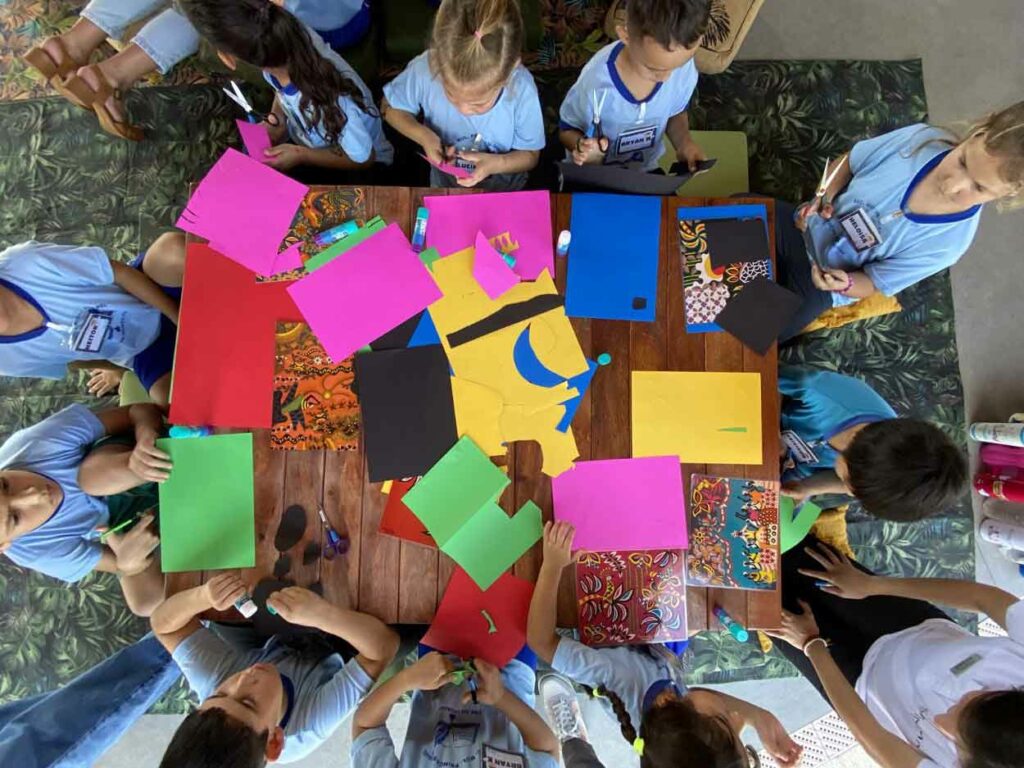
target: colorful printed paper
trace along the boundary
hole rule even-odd
[[[573,468],[552,480],[554,519],[571,523],[576,529],[574,548],[592,551],[666,549],[685,549],[687,545],[687,529],[682,480],[678,458],[674,456],[575,462]]]
[[[717,477],[694,474],[691,479],[691,490],[689,507],[690,545],[687,555],[687,573],[690,585],[760,590],[775,590],[779,571],[779,482]]]
[[[359,402],[352,390],[354,377],[352,357],[337,365],[331,362],[316,337],[305,323],[281,323],[277,325],[275,340],[276,344],[271,447],[280,450],[357,450],[359,446],[360,424]]]
[[[542,536],[541,510],[529,500],[510,518],[496,502],[510,481],[469,438],[463,437],[405,496],[404,503],[425,525],[441,549],[465,570],[481,589],[487,589]]]
[[[416,314],[441,297],[441,292],[397,225],[391,224],[378,234],[349,250],[343,258],[334,260],[290,286],[288,291],[332,360],[343,360],[381,335]],[[342,295],[347,301],[338,302]]]
[[[436,248],[444,256],[466,249],[474,243],[477,232],[482,232],[489,237],[508,231],[512,241],[509,248],[500,249],[516,257],[514,271],[525,280],[536,280],[544,269],[554,275],[554,255],[550,199],[548,191],[521,191],[523,192],[493,193],[424,197],[423,205],[431,212],[426,237],[426,246]]]
[[[761,382],[759,373],[693,372],[634,372],[632,376],[631,396],[632,408],[632,456],[677,455],[682,463],[760,465],[763,461],[761,421]]]
[[[509,266],[498,251],[491,245],[483,233],[478,232],[476,237],[473,267],[473,277],[485,292],[490,299],[496,299],[519,282],[520,278]]]
[[[501,669],[522,650],[526,643],[527,618],[534,585],[530,582],[505,573],[486,590],[481,590],[462,569],[456,568],[452,575],[430,627],[420,642],[428,647],[466,659],[480,658]]]
[[[704,220],[759,217],[767,226],[767,213],[764,205],[729,205],[705,207],[684,207],[678,209],[684,302],[684,317],[688,334],[721,331],[714,321],[731,297],[741,291],[744,285],[760,278],[772,278],[772,269],[770,260],[736,262],[719,269],[713,266]]]
[[[452,176],[457,179],[469,179],[472,174],[466,169],[447,162],[439,162],[435,161],[421,152],[419,156],[435,168],[448,175]]]
[[[575,565],[580,640],[588,646],[611,646],[670,642],[688,639],[684,556],[681,550],[582,552]]]
[[[255,159],[229,148],[197,186],[176,224],[179,228],[208,240],[214,249],[259,275],[268,276],[273,275],[280,244],[289,231],[297,210],[302,203],[308,188]]]
[[[381,485],[389,485],[388,491],[384,491],[388,496],[387,503],[381,517],[379,530],[383,534],[393,536],[407,541],[436,549],[438,545],[423,524],[404,503],[404,495],[417,483],[417,478],[398,479]]]
[[[785,553],[799,544],[808,534],[823,510],[811,501],[806,500],[794,509],[794,502],[793,498],[780,494],[779,507],[781,538],[780,552]]]
[[[265,124],[261,123],[251,123],[247,121],[235,119],[236,125],[247,153],[251,157],[261,162],[266,162],[265,151],[271,147],[271,140]]]
[[[164,573],[253,567],[255,563],[255,529],[252,434],[241,433],[192,438],[167,438],[156,440],[157,447],[169,454],[173,467],[169,478],[158,486],[160,507],[161,564]]]

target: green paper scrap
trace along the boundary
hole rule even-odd
[[[440,252],[435,248],[428,248],[418,254],[422,263],[431,271],[433,263],[440,258]]]
[[[195,438],[165,438],[156,441],[157,447],[169,454],[173,467],[170,477],[159,486],[161,559],[163,573],[254,567],[255,563],[255,539],[253,447],[251,433],[238,433]]]
[[[481,613],[484,618],[488,624],[488,634],[496,634],[498,630],[495,623],[493,619],[487,611],[481,608]]]
[[[305,262],[304,267],[307,273],[313,272],[353,247],[366,240],[386,227],[386,222],[378,216],[370,220],[362,227],[341,240],[334,243]]]
[[[490,503],[470,518],[456,534],[441,547],[477,584],[482,590],[486,590],[528,550],[540,539],[543,533],[542,511],[531,501],[527,501],[512,518],[496,503]]]
[[[780,552],[784,553],[796,546],[805,538],[823,510],[811,501],[804,501],[799,508],[798,513],[794,520],[794,500],[787,496],[780,496],[779,507],[781,538]]]

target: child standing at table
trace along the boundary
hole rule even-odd
[[[755,753],[740,741],[740,732],[746,724],[755,728],[766,750],[783,766],[796,764],[802,751],[772,713],[731,696],[702,689],[687,689],[678,659],[661,645],[591,648],[555,633],[558,585],[564,568],[573,562],[572,546],[575,530],[570,524],[547,522],[545,526],[543,546],[544,558],[531,602],[528,624],[528,642],[531,648],[557,672],[577,682],[594,687],[610,716],[618,720],[623,736],[641,756],[640,768],[732,768],[758,765]],[[593,749],[576,735],[582,731],[576,717],[563,715],[576,707],[574,694],[551,686],[551,695],[545,695],[545,707],[556,724],[567,755],[586,748],[593,762]]]
[[[525,30],[517,0],[443,0],[436,16],[429,50],[412,60],[403,72],[384,87],[383,113],[390,126],[419,145],[432,163],[450,163],[469,172],[468,178],[457,179],[435,167],[431,172],[431,186],[442,187],[465,186],[493,190],[517,190],[525,187],[528,172],[536,166],[545,143],[542,112],[534,79],[520,61]]]
[[[608,163],[639,163],[647,172],[656,169],[663,151],[663,136],[667,135],[679,159],[692,173],[706,156],[690,135],[687,108],[699,77],[693,59],[710,19],[710,0],[630,0],[626,6],[626,26],[616,28],[620,39],[597,52],[585,66],[561,105],[559,137],[569,156],[578,165]]]
[[[268,130],[275,145],[266,151],[265,163],[285,173],[300,166],[308,166],[347,171],[369,168],[375,164],[391,165],[394,151],[383,133],[380,117],[367,86],[351,66],[323,42],[318,35],[289,12],[266,0],[235,0],[229,3],[214,3],[203,0],[182,0],[181,7],[199,32],[213,44],[224,64],[233,70],[240,60],[261,68],[265,79],[275,90],[272,118],[268,116]]]

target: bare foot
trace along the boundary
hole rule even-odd
[[[94,91],[98,91],[101,86],[101,73],[115,89],[119,90],[121,86],[103,67],[104,62],[92,68],[83,66],[77,73],[89,86]],[[115,121],[120,122],[126,122],[127,117],[122,102],[114,94],[106,102],[106,107]]]
[[[69,58],[71,63],[80,67],[88,61],[91,51],[80,50],[68,36],[63,35],[58,38],[49,38],[43,43],[42,47],[59,70]]]

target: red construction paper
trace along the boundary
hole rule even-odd
[[[288,282],[256,282],[254,273],[203,244],[189,244],[187,254],[171,392],[170,421],[175,424],[241,428],[271,428],[272,422],[276,325],[279,320],[299,322],[303,318],[287,293]]]
[[[393,536],[418,544],[423,545],[437,549],[436,542],[426,529],[424,525],[404,503],[403,499],[407,491],[414,486],[418,478],[394,480],[388,495],[388,500],[380,522],[380,533]]]
[[[527,618],[534,585],[530,582],[505,573],[485,592],[461,569],[456,567],[430,627],[421,643],[437,650],[456,655],[463,659],[482,658],[500,669],[520,652],[526,642]],[[490,634],[490,624],[480,611],[487,610],[497,631]]]

